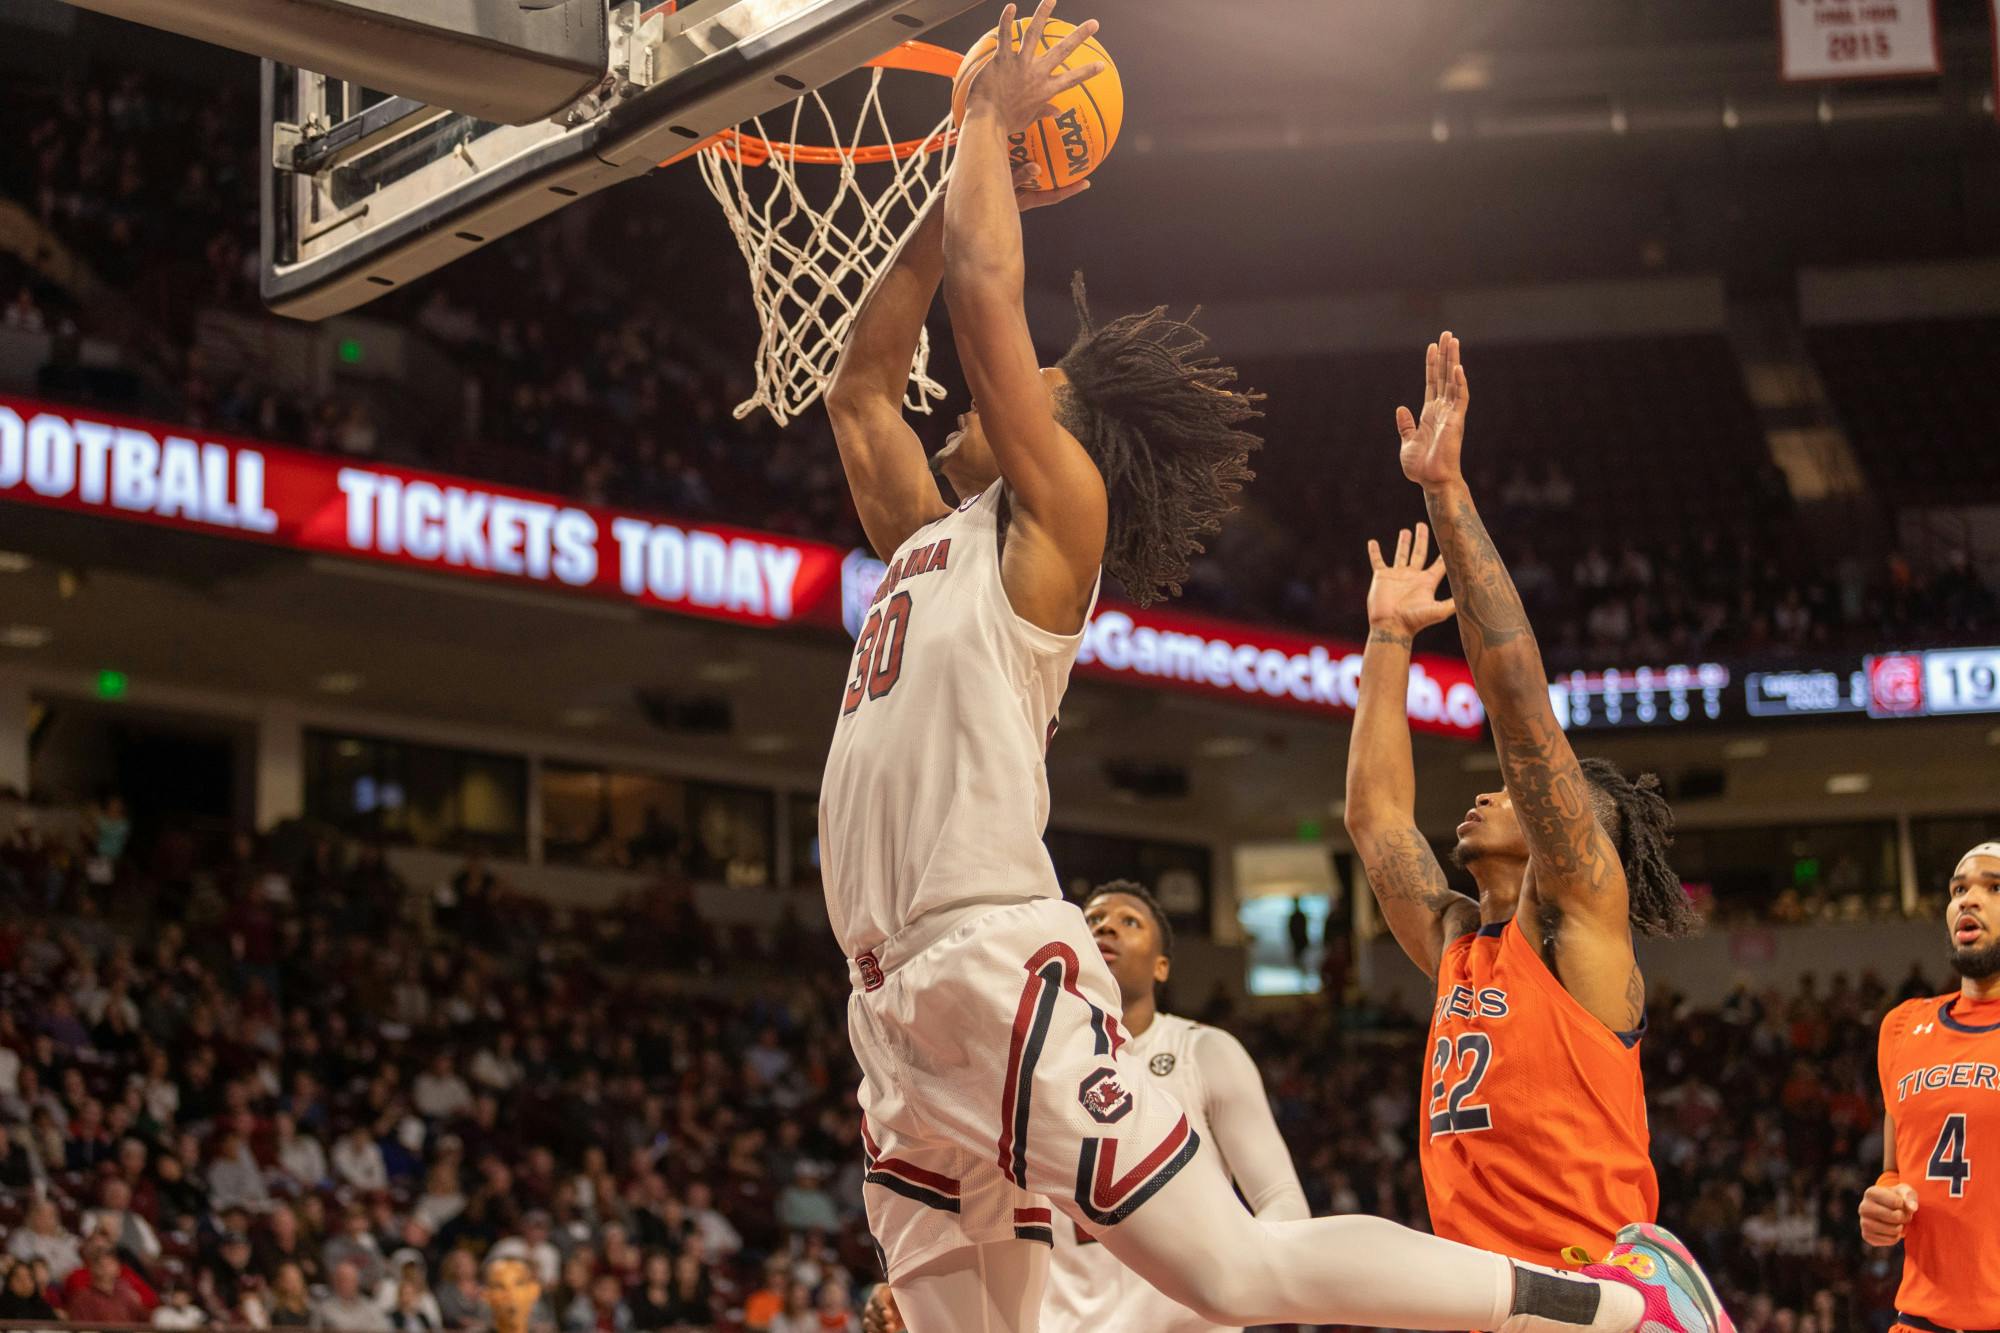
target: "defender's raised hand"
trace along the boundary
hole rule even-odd
[[[1041,0],[1018,46],[1015,40],[1016,7],[1010,3],[1003,9],[996,32],[997,47],[989,63],[974,76],[967,98],[968,114],[972,108],[990,108],[1009,134],[1022,132],[1054,109],[1050,103],[1056,95],[1102,72],[1105,66],[1101,60],[1064,70],[1057,69],[1099,29],[1096,20],[1085,20],[1047,51],[1042,50],[1043,32],[1056,0]]]
[[[1421,418],[1414,417],[1406,407],[1397,409],[1397,427],[1401,438],[1400,461],[1406,478],[1425,487],[1445,485],[1461,479],[1460,456],[1470,389],[1460,361],[1460,343],[1448,330],[1426,350],[1426,394]]]
[[[1393,561],[1385,563],[1379,543],[1372,539],[1366,544],[1374,575],[1365,601],[1370,630],[1387,633],[1407,642],[1424,629],[1448,619],[1455,611],[1454,599],[1438,599],[1437,590],[1446,570],[1443,556],[1426,566],[1430,536],[1428,525],[1419,522],[1414,531],[1401,529]]]

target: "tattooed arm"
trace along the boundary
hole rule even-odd
[[[1627,880],[1614,848],[1596,817],[1584,775],[1552,709],[1543,661],[1518,592],[1478,513],[1459,465],[1469,393],[1456,338],[1446,332],[1427,353],[1427,396],[1421,420],[1399,408],[1402,465],[1407,477],[1420,484],[1455,595],[1464,650],[1492,728],[1503,778],[1530,853],[1529,888],[1545,929],[1529,935],[1539,951],[1559,937],[1562,960],[1543,955],[1573,996],[1615,1030],[1634,1028],[1643,1016],[1643,985],[1632,954]]]
[[[1475,903],[1450,888],[1432,850],[1414,822],[1414,770],[1407,709],[1409,667],[1415,633],[1452,615],[1453,603],[1435,596],[1444,571],[1442,561],[1427,567],[1428,530],[1420,523],[1414,533],[1402,530],[1393,563],[1385,563],[1377,542],[1367,544],[1375,575],[1368,594],[1370,633],[1363,661],[1355,721],[1349,747],[1345,821],[1386,923],[1411,959],[1428,974],[1435,977],[1445,945],[1479,925]]]

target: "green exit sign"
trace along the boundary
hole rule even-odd
[[[347,337],[339,340],[336,346],[336,356],[342,364],[351,366],[360,364],[364,358],[364,346],[358,338]]]
[[[96,685],[98,697],[109,700],[122,699],[127,693],[129,681],[125,673],[111,669],[103,669],[98,673]]]

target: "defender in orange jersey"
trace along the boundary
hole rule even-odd
[[[2000,842],[1984,842],[1967,853],[1954,870],[1946,916],[1953,967],[1961,977],[1960,989],[1950,995],[1904,1002],[1886,1015],[1879,1034],[1878,1067],[1885,1108],[1883,1175],[1865,1193],[1859,1212],[1862,1237],[1873,1246],[1904,1244],[1904,1270],[1897,1300],[1899,1326],[1917,1333],[2000,1329],[2000,1269],[1980,1258],[2000,1229]]]
[[[1645,985],[1634,955],[1633,934],[1685,935],[1697,920],[1667,859],[1673,819],[1654,779],[1631,780],[1604,760],[1577,760],[1552,710],[1542,660],[1518,594],[1475,509],[1458,464],[1468,392],[1455,341],[1448,333],[1428,350],[1426,401],[1421,419],[1399,413],[1404,473],[1422,485],[1443,558],[1427,566],[1428,531],[1403,532],[1392,562],[1371,541],[1370,631],[1349,758],[1346,821],[1386,921],[1410,957],[1437,981],[1419,1113],[1422,1165],[1434,1232],[1544,1265],[1575,1264],[1609,1252],[1622,1225],[1655,1219],[1657,1204],[1638,1047],[1645,1023]],[[1505,787],[1479,796],[1459,828],[1455,857],[1479,885],[1477,903],[1453,892],[1414,819],[1414,778],[1405,699],[1414,634],[1454,613],[1497,745]],[[1436,589],[1448,569],[1456,598],[1439,602]]]

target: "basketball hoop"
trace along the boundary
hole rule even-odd
[[[792,104],[786,138],[774,138],[765,123],[783,115],[782,110],[725,131],[691,150],[711,192],[721,206],[748,266],[761,332],[756,358],[756,392],[733,410],[739,420],[762,405],[782,427],[822,395],[860,304],[911,228],[945,185],[955,138],[948,111],[925,137],[898,140],[890,130],[880,96],[884,71],[897,70],[951,79],[962,60],[958,53],[911,40],[866,63],[870,82],[851,129],[844,129],[819,90],[806,91]],[[905,407],[927,414],[946,391],[927,374],[928,331],[919,334]],[[831,195],[816,203],[801,186],[798,166],[833,167]],[[812,131],[826,142],[801,143],[802,131]],[[859,168],[880,168],[865,182]]]

